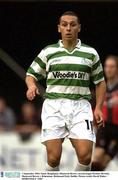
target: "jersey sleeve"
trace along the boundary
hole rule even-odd
[[[104,80],[104,76],[103,69],[99,56],[97,52],[96,52],[92,65],[91,74],[91,78],[92,82],[96,85],[100,82]]]
[[[46,63],[47,59],[45,55],[45,51],[43,49],[39,54],[34,60],[28,69],[26,75],[29,75],[33,77],[38,81],[46,78]]]

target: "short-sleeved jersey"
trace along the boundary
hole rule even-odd
[[[33,76],[36,80],[40,80],[44,78],[46,78],[46,84],[47,86],[45,96],[47,98],[56,99],[54,98],[59,98],[76,99],[74,100],[81,99],[88,99],[88,101],[91,97],[90,88],[89,90],[90,84],[90,79],[92,80],[95,85],[104,80],[103,69],[100,61],[99,56],[95,49],[82,43],[81,44],[81,40],[78,40],[78,42],[76,46],[72,52],[71,50],[71,52],[64,48],[62,41],[61,39],[57,44],[50,45],[43,49],[34,60],[29,68],[28,67],[27,75]]]

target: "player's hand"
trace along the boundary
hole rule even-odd
[[[32,101],[36,96],[37,95],[39,95],[39,90],[37,86],[33,86],[29,87],[26,93],[26,95],[28,99],[28,100]]]
[[[98,128],[100,127],[104,127],[104,123],[102,111],[100,109],[96,108],[94,112],[94,115],[96,123]]]

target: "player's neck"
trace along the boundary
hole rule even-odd
[[[66,49],[69,51],[73,51],[73,48],[74,50],[77,44],[78,40],[77,39],[75,40],[62,40],[65,50]]]

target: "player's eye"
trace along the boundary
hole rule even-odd
[[[74,27],[76,26],[76,23],[71,23],[71,26]]]
[[[65,27],[69,24],[66,23],[62,23],[61,25]]]

